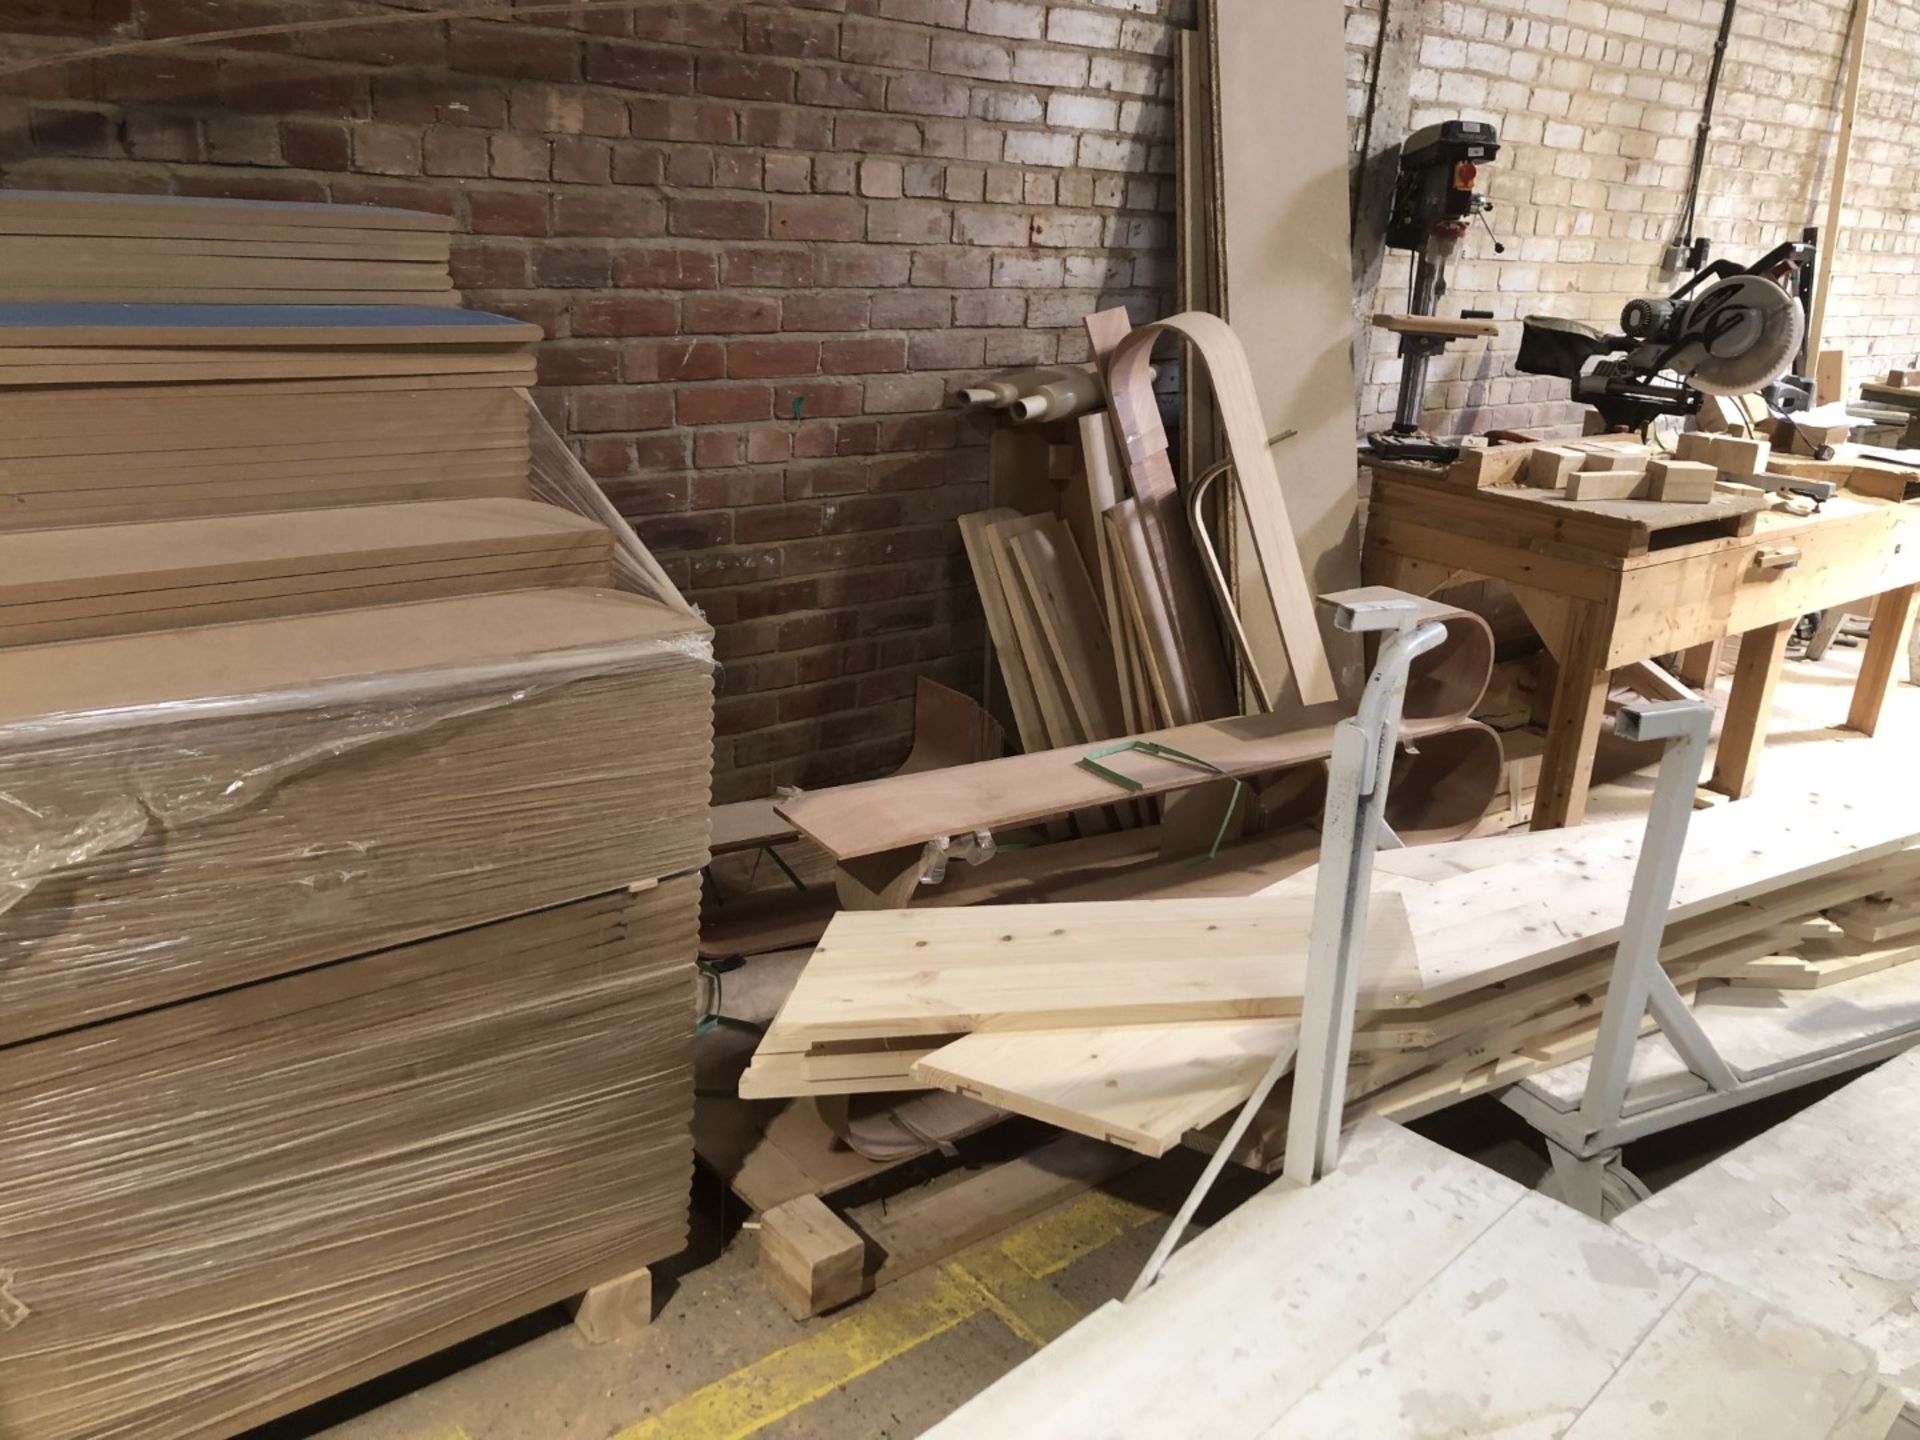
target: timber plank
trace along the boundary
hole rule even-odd
[[[915,1079],[1153,1157],[1166,1154],[1190,1130],[1211,1122],[1244,1098],[1280,1051],[1297,1044],[1297,1025],[1290,1021],[1233,1019],[1032,1032],[975,1032],[931,1051],[910,1066]]]
[[[1122,709],[1111,644],[1092,583],[1064,523],[1052,517],[1039,517],[1038,522],[1008,537],[1007,549],[1021,576],[1083,738],[1101,741],[1123,732]]]
[[[994,653],[1001,671],[1021,744],[1028,752],[1043,751],[1052,743],[1040,705],[1035,678],[1026,658],[1000,572],[990,531],[999,523],[1019,518],[1018,511],[1001,507],[958,517],[962,540],[976,584]]]
[[[813,1041],[963,1033],[980,1029],[1040,1029],[1176,1018],[1253,1018],[1298,1014],[1313,902],[1256,896],[1249,899],[1172,900],[842,913],[835,917],[778,1017],[782,1031]],[[1404,906],[1396,896],[1382,896],[1369,916],[1362,993],[1374,1008],[1394,1008],[1419,1002],[1418,970]]]

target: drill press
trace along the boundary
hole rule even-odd
[[[1446,292],[1446,267],[1475,216],[1484,217],[1492,202],[1476,192],[1479,167],[1498,156],[1498,136],[1491,124],[1453,119],[1421,129],[1409,137],[1402,148],[1385,240],[1387,247],[1413,251],[1415,261],[1406,315],[1376,315],[1374,324],[1400,335],[1399,353],[1403,363],[1393,426],[1368,437],[1369,450],[1386,459],[1452,460],[1458,449],[1426,438],[1419,426],[1429,361],[1455,339],[1486,338],[1497,333],[1490,312],[1466,312],[1458,319],[1437,317],[1437,305]],[[1504,246],[1495,240],[1495,254],[1504,252]]]

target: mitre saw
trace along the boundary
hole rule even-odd
[[[1810,405],[1810,385],[1786,377],[1800,350],[1805,330],[1804,310],[1787,285],[1795,271],[1812,259],[1811,245],[1787,242],[1745,269],[1723,260],[1704,267],[1670,296],[1636,298],[1623,307],[1619,334],[1608,334],[1580,322],[1545,316],[1525,317],[1516,368],[1524,373],[1564,377],[1572,383],[1572,398],[1595,407],[1609,428],[1642,431],[1660,415],[1692,416],[1701,408],[1704,396],[1760,393],[1775,413],[1787,415]]]

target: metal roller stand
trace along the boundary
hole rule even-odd
[[[1648,1192],[1620,1163],[1624,1144],[1886,1058],[1915,1044],[1915,1028],[1909,1020],[1856,1045],[1749,1079],[1737,1075],[1716,1049],[1660,964],[1659,956],[1707,744],[1711,710],[1701,701],[1672,701],[1627,705],[1616,718],[1616,731],[1626,738],[1666,743],[1581,1105],[1575,1112],[1561,1111],[1525,1080],[1502,1092],[1502,1101],[1545,1137],[1553,1167],[1551,1181],[1560,1198],[1593,1217],[1607,1219]],[[1633,1056],[1648,1009],[1665,1037],[1703,1086],[1691,1095],[1626,1110]]]
[[[1335,627],[1350,633],[1381,633],[1383,638],[1356,715],[1338,723],[1333,747],[1284,1171],[1286,1182],[1308,1185],[1334,1168],[1345,1100],[1344,1082],[1350,1051],[1375,850],[1400,846],[1383,818],[1412,660],[1443,643],[1446,628],[1438,622],[1418,623],[1418,606],[1411,596],[1335,602]],[[1288,1066],[1284,1051],[1256,1085],[1128,1294],[1129,1301],[1151,1285],[1233,1151]]]

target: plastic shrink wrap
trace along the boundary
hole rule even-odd
[[[668,1254],[684,1243],[689,1176],[696,873],[705,856],[712,736],[710,635],[675,596],[649,600],[635,587],[498,594],[0,651],[0,1435],[15,1440],[225,1436]]]

